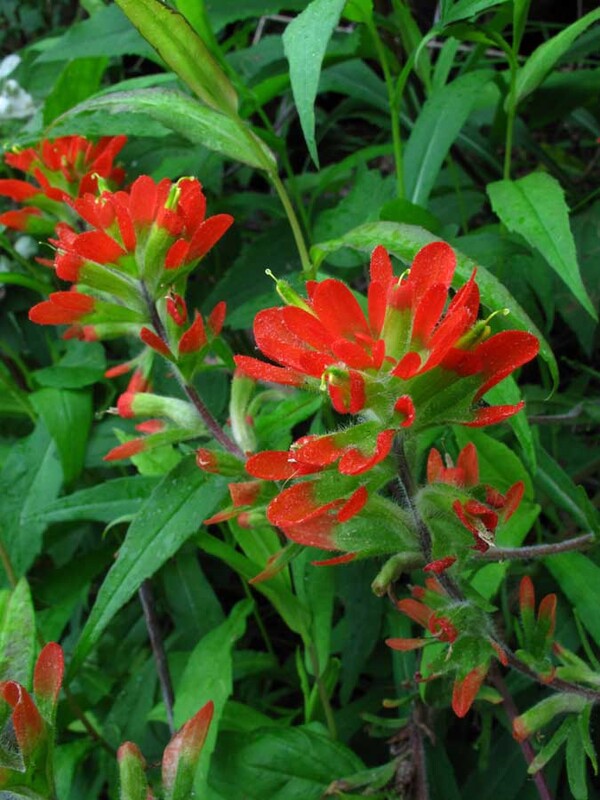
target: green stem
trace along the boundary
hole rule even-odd
[[[517,61],[513,54],[509,55],[510,69],[510,85],[508,98],[507,117],[504,160],[503,175],[503,180],[510,180],[512,152],[517,103],[516,96],[516,91]]]
[[[366,25],[371,35],[384,76],[390,108],[392,137],[396,177],[396,192],[398,198],[405,198],[402,145],[400,126],[400,96],[395,88],[384,46],[378,31],[370,16]]]
[[[272,168],[268,173],[270,179],[279,197],[289,222],[300,258],[302,266],[302,270],[307,280],[314,279],[316,272],[316,268],[311,262],[299,221],[284,185],[276,171]]]
[[[0,284],[14,284],[31,290],[45,296],[49,294],[52,290],[51,286],[31,277],[20,274],[22,273],[8,272],[2,272],[0,275]]]
[[[307,650],[315,676],[315,680],[317,684],[319,695],[325,716],[328,730],[333,741],[337,739],[337,729],[332,709],[327,692],[320,675],[320,669],[316,647],[312,641],[307,644]]]

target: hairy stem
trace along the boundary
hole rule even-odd
[[[172,368],[178,382],[188,398],[195,408],[206,427],[215,440],[219,442],[226,450],[241,460],[245,460],[245,455],[238,446],[223,430],[204,403],[195,388],[183,376],[177,365],[173,363]],[[142,288],[144,293],[152,324],[159,337],[168,345],[166,331],[155,304],[148,294],[146,287],[142,283]]]
[[[514,720],[519,714],[518,710],[511,695],[503,679],[495,669],[491,677],[491,681],[496,687],[502,696],[504,708],[509,719],[512,725]],[[533,776],[533,780],[535,784],[540,800],[552,800],[552,795],[549,788],[542,770],[538,770]],[[527,739],[519,743],[522,752],[527,765],[531,764],[535,757],[535,751],[529,740]]]
[[[165,649],[156,614],[154,597],[150,581],[146,579],[141,585],[138,592],[144,615],[146,625],[155,662],[163,699],[165,706],[168,726],[171,734],[175,732],[173,709],[174,703],[174,694]]]
[[[587,533],[582,535],[554,543],[526,546],[514,548],[507,548],[497,547],[491,548],[485,552],[479,552],[474,556],[478,560],[493,562],[510,560],[539,558],[570,551],[588,549],[596,540],[594,533]]]

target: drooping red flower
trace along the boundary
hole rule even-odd
[[[114,160],[127,141],[126,136],[104,137],[95,144],[80,136],[65,136],[52,141],[44,140],[37,146],[5,154],[6,164],[27,173],[36,183],[15,179],[0,179],[0,194],[26,206],[22,211],[0,214],[0,223],[21,230],[28,230],[33,221],[28,215],[40,215],[39,209],[56,213],[60,220],[60,211],[56,203],[63,203],[87,193],[97,191],[99,178],[112,187],[117,187],[123,182],[125,175],[121,168],[114,166]]]
[[[248,356],[236,356],[236,365],[253,379],[292,385],[325,388],[337,412],[355,414],[369,408],[389,427],[413,423],[418,427],[448,421],[472,425],[487,425],[516,413],[522,405],[480,409],[479,402],[487,390],[537,354],[539,343],[533,335],[520,331],[505,331],[490,337],[488,323],[478,323],[479,293],[474,276],[450,299],[450,286],[457,261],[451,248],[443,242],[434,242],[418,252],[408,273],[396,279],[388,255],[381,246],[373,251],[366,314],[350,288],[335,278],[307,284],[307,300],[290,295],[291,306],[263,310],[255,317],[254,334],[258,348],[274,363],[267,363]]]

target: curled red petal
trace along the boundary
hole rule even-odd
[[[142,327],[140,331],[140,337],[143,342],[150,347],[162,355],[168,358],[173,357],[168,346],[162,338],[153,331],[146,327]]]
[[[425,646],[431,643],[431,639],[417,638],[389,638],[385,640],[385,644],[391,648],[398,651],[405,652],[423,648]]]
[[[479,409],[475,411],[473,420],[463,423],[469,427],[481,427],[502,422],[522,410],[525,404],[521,401],[520,403],[513,405],[492,406]]]
[[[124,443],[112,449],[104,456],[103,460],[108,461],[113,461],[125,459],[144,451],[146,447],[146,440],[143,438],[137,438]]]
[[[368,499],[368,492],[366,487],[362,486],[357,488],[351,496],[340,509],[337,514],[337,518],[340,523],[343,523],[355,516],[363,509]]]
[[[304,376],[294,370],[283,367],[276,366],[252,357],[239,355],[234,357],[235,364],[244,375],[255,380],[277,383],[284,385],[301,386],[304,382]]]

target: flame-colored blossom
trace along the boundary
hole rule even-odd
[[[451,248],[443,242],[434,242],[417,253],[409,272],[397,280],[387,253],[380,246],[373,251],[366,314],[349,287],[335,279],[307,283],[308,299],[291,297],[292,306],[262,310],[255,318],[254,333],[258,347],[274,364],[266,363],[249,356],[236,356],[236,363],[243,372],[254,379],[299,386],[326,387],[334,408],[341,413],[357,414],[368,408],[387,426],[400,425],[409,417],[417,427],[447,421],[479,426],[503,420],[520,409],[522,404],[480,409],[479,402],[487,390],[537,354],[540,345],[534,336],[524,331],[505,331],[492,336],[487,322],[477,322],[479,294],[474,275],[450,300],[449,291],[457,260]],[[398,407],[399,398],[406,398]]]
[[[126,136],[104,137],[95,144],[80,136],[65,136],[52,141],[44,140],[37,146],[5,154],[5,160],[7,164],[26,173],[34,182],[15,179],[0,179],[0,194],[25,205],[20,211],[8,211],[0,216],[0,223],[9,227],[34,233],[43,230],[42,212],[47,212],[60,219],[64,217],[64,203],[87,193],[96,193],[99,179],[114,188],[122,184],[126,173],[114,164],[114,160],[126,142]]]
[[[460,522],[474,537],[474,549],[485,552],[493,545],[497,528],[500,522],[506,522],[516,511],[522,499],[525,489],[523,482],[519,481],[512,485],[504,495],[491,486],[480,484],[477,450],[474,444],[468,443],[460,453],[455,467],[447,454],[445,464],[439,451],[433,447],[429,454],[427,465],[427,476],[429,484],[441,483],[463,490],[462,497],[454,500],[451,506],[454,513]]]

